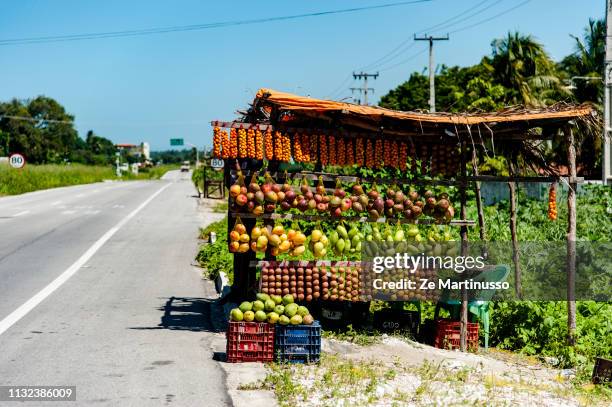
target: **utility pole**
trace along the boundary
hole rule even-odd
[[[378,72],[374,74],[366,73],[362,72],[358,73],[353,72],[353,76],[355,80],[359,79],[364,81],[363,87],[359,88],[350,88],[353,93],[356,90],[363,94],[363,105],[368,105],[368,92],[374,93],[374,89],[368,87],[368,78],[372,78],[375,79],[379,76]],[[360,99],[358,104],[362,104]]]
[[[430,112],[436,112],[435,103],[435,71],[434,67],[433,46],[435,41],[449,40],[449,36],[448,34],[444,37],[435,37],[431,36],[417,37],[415,33],[414,38],[415,41],[429,41],[429,72],[430,94],[429,104],[430,106]]]
[[[605,56],[604,87],[604,127],[603,131],[604,139],[604,144],[602,162],[602,181],[604,185],[612,182],[612,153],[610,135],[612,128],[612,120],[611,116],[612,110],[612,25],[612,4],[610,0],[606,0],[606,42],[605,47],[606,51]]]

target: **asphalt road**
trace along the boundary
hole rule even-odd
[[[130,406],[164,405],[187,406],[221,406],[229,403],[223,372],[212,358],[211,340],[215,326],[209,315],[214,291],[211,283],[201,280],[199,270],[191,265],[197,248],[197,228],[220,216],[199,211],[189,175],[172,172],[159,181],[108,182],[43,191],[0,199],[0,385],[72,385],[77,387],[77,402],[48,402],[29,405],[87,405]],[[19,404],[0,401],[0,406]]]

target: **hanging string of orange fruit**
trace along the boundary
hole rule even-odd
[[[364,140],[362,137],[358,137],[355,142],[355,146],[356,154],[355,161],[358,166],[363,166],[364,164]]]
[[[294,153],[294,160],[297,162],[304,162],[304,156],[302,150],[301,136],[299,133],[295,133],[293,137],[294,143],[293,142],[294,148],[293,147]]]
[[[273,160],[274,158],[274,149],[273,136],[272,132],[270,128],[269,127],[265,134],[265,155],[267,160]]]
[[[282,136],[280,131],[275,131],[274,134],[274,159],[279,160],[281,160],[283,155],[283,141]]]
[[[346,163],[346,155],[345,142],[344,138],[339,138],[337,142],[337,149],[336,164],[339,165],[345,165]]]
[[[226,130],[221,130],[220,133],[221,144],[222,148],[221,153],[221,158],[226,159],[230,158],[230,142],[228,134]]]
[[[300,137],[301,150],[304,162],[310,162],[311,158],[310,151],[310,142],[309,138],[306,134],[302,134]]]
[[[280,158],[280,160],[285,162],[289,162],[291,158],[291,140],[290,136],[286,133],[282,134],[281,132],[282,152],[282,154]]]
[[[551,183],[550,187],[549,188],[548,211],[548,218],[553,221],[557,219],[557,204],[556,199],[557,195],[556,190],[556,183]]]
[[[337,157],[336,148],[336,142],[335,137],[330,135],[330,136],[326,137],[328,138],[328,154],[329,164],[332,165],[337,165],[337,160],[336,162]]]
[[[263,135],[260,129],[255,130],[255,158],[259,160],[263,160]]]
[[[213,130],[213,156],[216,158],[220,158],[221,156],[222,141],[220,128],[215,126]]]
[[[375,149],[374,156],[375,160],[374,161],[374,165],[375,169],[380,167],[382,162],[383,162],[383,142],[380,138],[375,141],[374,151]]]
[[[243,158],[247,157],[247,133],[245,129],[242,128],[238,130],[238,147],[237,154],[238,152],[238,157]]]
[[[230,130],[230,139],[229,154],[229,158],[237,158],[238,143],[237,136],[237,130],[233,128],[231,129]]]
[[[346,158],[346,163],[349,165],[353,165],[355,164],[354,151],[354,144],[353,139],[350,138],[345,140]]]
[[[318,156],[318,138],[316,135],[312,135],[309,139],[310,143],[310,149],[309,154],[311,158],[312,161],[316,161]]]
[[[247,157],[252,158],[256,158],[255,137],[255,131],[251,128],[249,128],[247,132]]]
[[[367,140],[365,141],[366,145],[365,151],[366,159],[366,166],[370,168],[374,168],[375,164],[375,157],[374,144],[371,140]]]
[[[320,156],[320,160],[322,165],[327,165],[329,161],[328,158],[329,158],[328,153],[327,138],[325,134],[320,134],[319,136]]]
[[[408,159],[407,151],[407,147],[406,143],[402,142],[401,142],[399,146],[399,166],[402,171],[405,171],[407,167],[407,157]]]

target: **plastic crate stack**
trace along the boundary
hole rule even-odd
[[[317,320],[311,325],[277,325],[275,336],[275,361],[281,363],[316,363],[320,361],[321,345],[321,326]]]
[[[249,322],[229,322],[228,330],[226,334],[227,342],[226,349],[227,361],[231,363],[244,362],[269,362],[273,361],[274,355],[274,348],[275,326],[267,323]]]
[[[449,350],[460,349],[460,330],[461,322],[448,319],[438,319],[436,322],[436,334],[434,344],[435,347]],[[467,347],[469,350],[476,351],[478,350],[479,331],[479,323],[468,323],[467,330]]]

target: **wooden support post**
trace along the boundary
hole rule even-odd
[[[475,188],[476,200],[478,215],[479,229],[479,235],[482,242],[486,241],[486,232],[484,216],[483,212],[481,190],[481,185],[480,181],[475,181]],[[476,178],[479,176],[478,167],[478,162],[476,149],[474,148],[472,152],[472,162],[473,174]]]
[[[576,176],[576,149],[574,135],[570,124],[564,127],[564,134],[568,148],[568,161],[570,181],[569,184],[567,201],[568,209],[567,255],[566,261],[567,273],[567,301],[568,323],[568,334],[567,341],[570,346],[575,346],[576,318],[575,287],[576,261],[576,195],[577,183],[575,182]]]
[[[515,270],[515,292],[518,299],[522,299],[522,288],[521,275],[518,240],[517,236],[516,213],[517,207],[516,186],[516,182],[508,181],[510,205],[510,226],[513,254],[513,262]],[[516,172],[514,160],[517,158],[514,154],[508,161],[509,172],[511,177],[515,176]]]
[[[467,349],[467,335],[468,313],[468,297],[466,288],[462,286],[461,293],[460,331],[460,350],[464,353]],[[460,193],[460,215],[462,219],[466,219],[467,202],[466,191],[467,185],[462,182]],[[461,155],[460,159],[461,171],[461,177],[464,182],[467,175],[466,162],[466,146],[465,142],[461,142]],[[460,230],[461,242],[461,255],[465,257],[467,250],[468,230],[466,226],[461,226]]]

